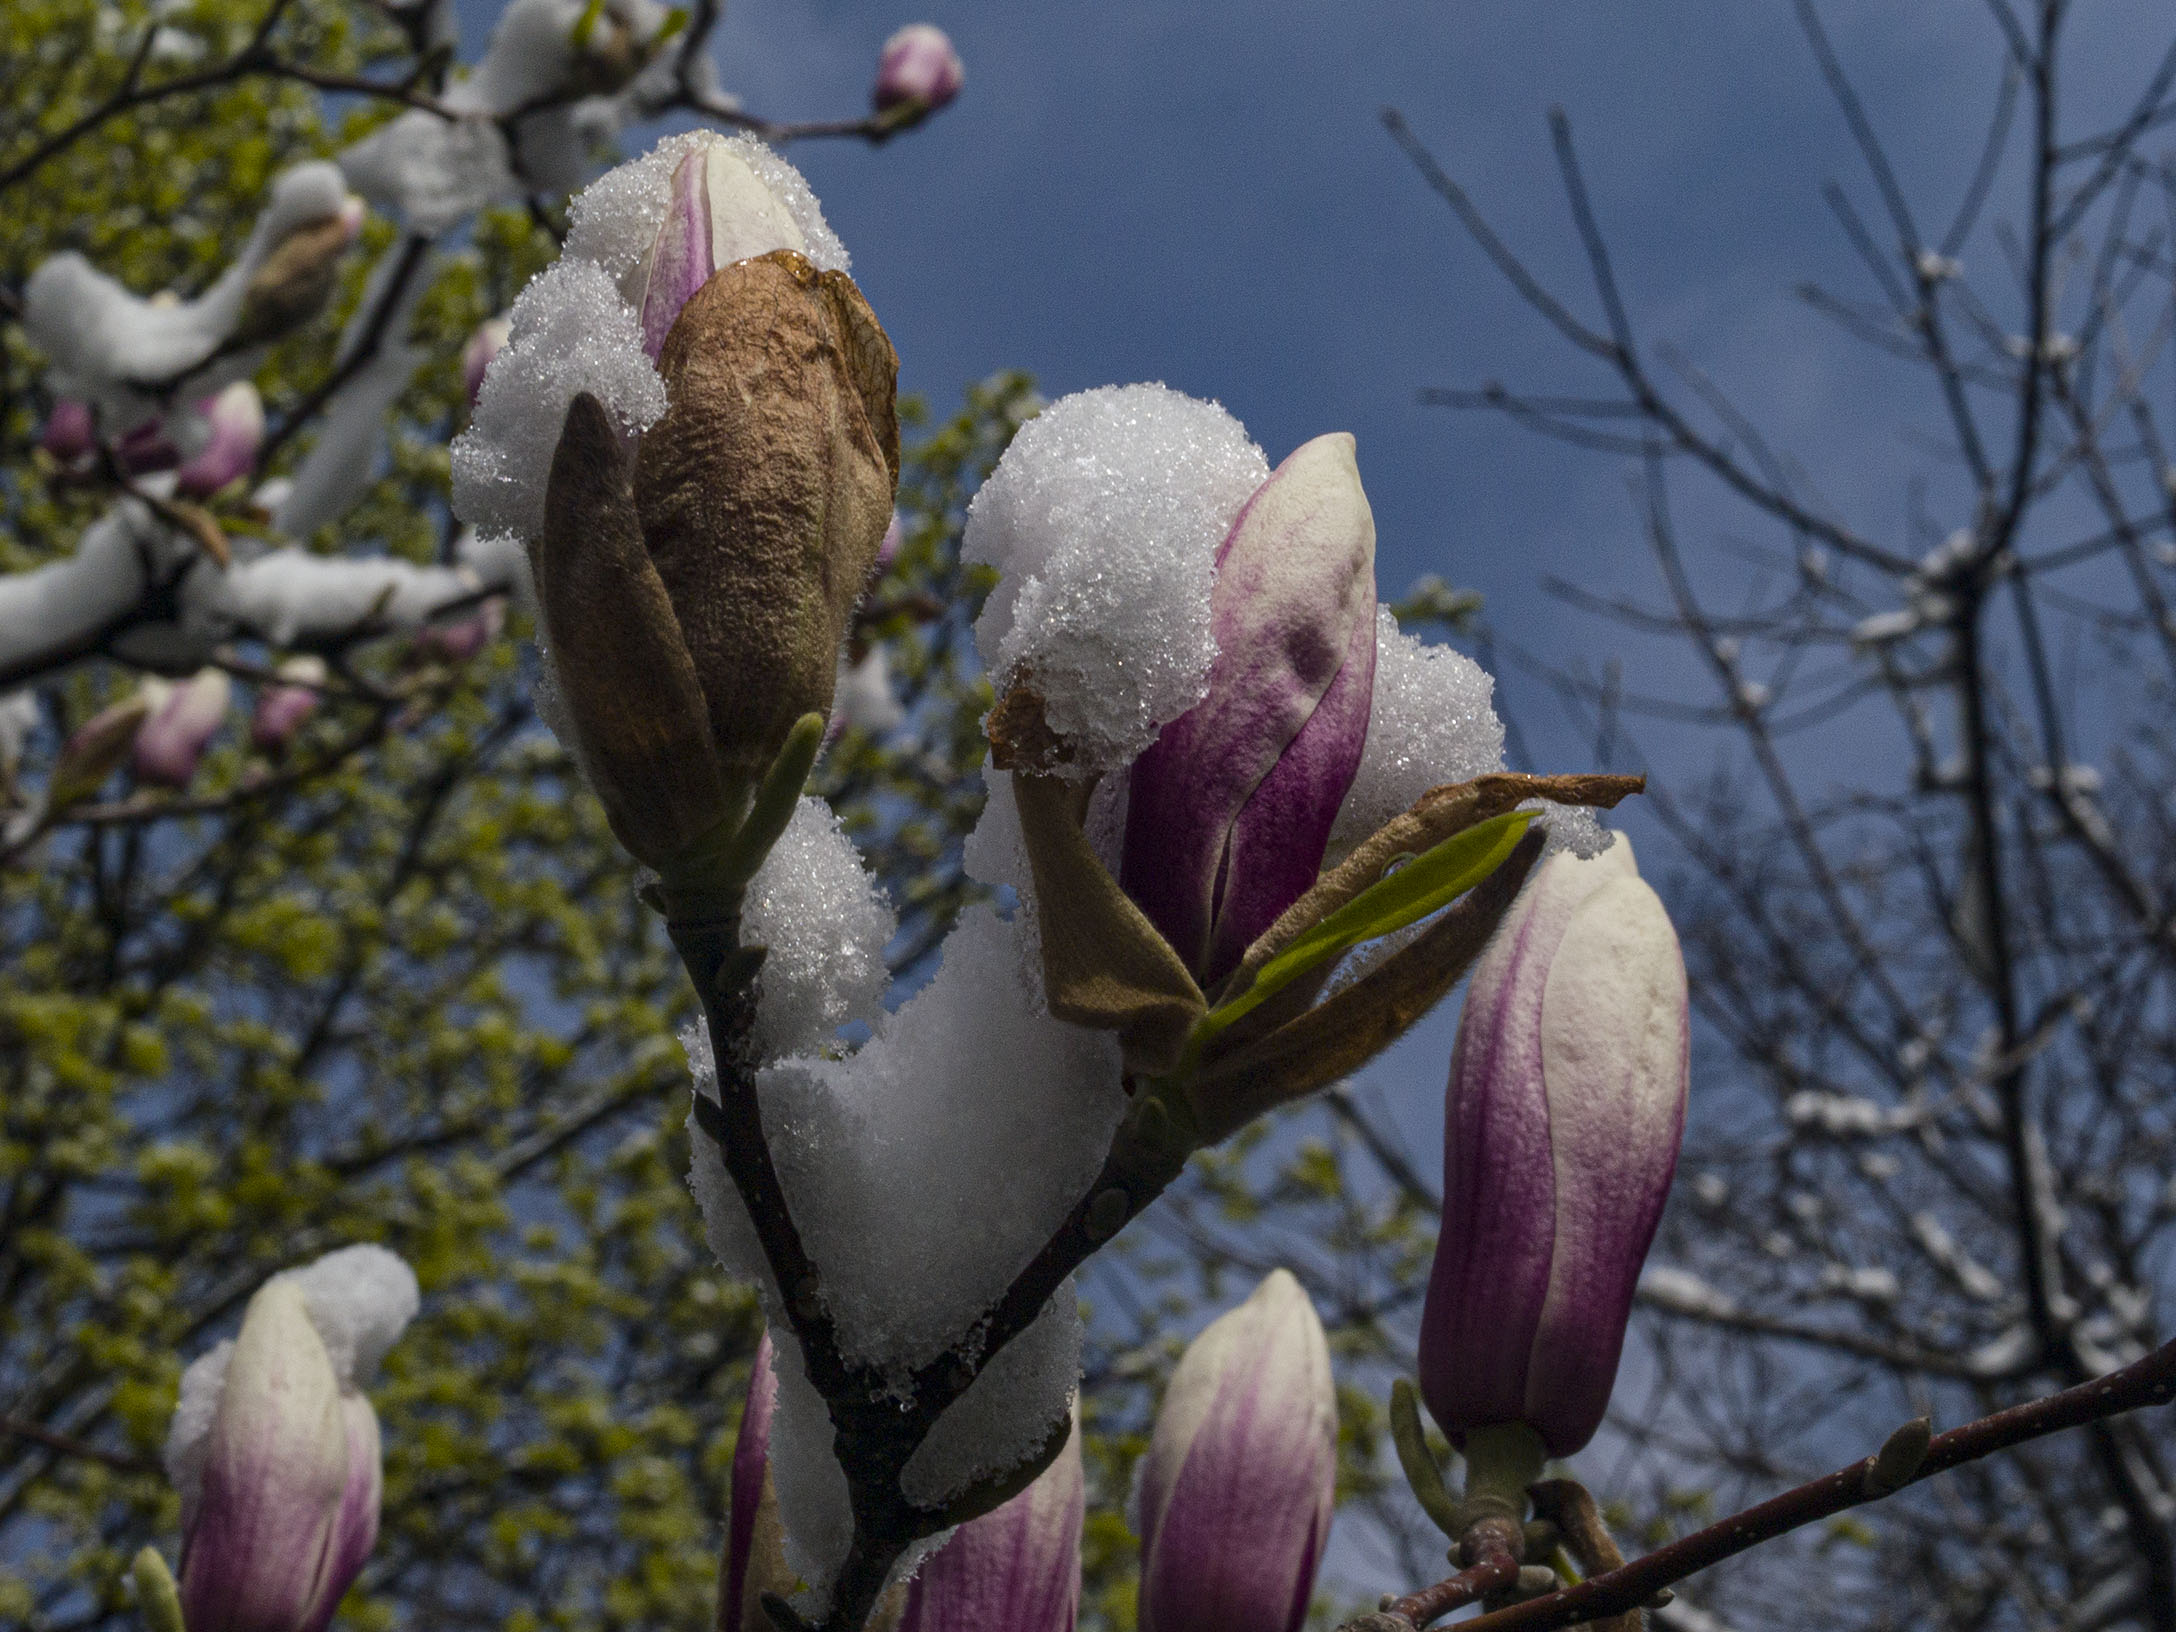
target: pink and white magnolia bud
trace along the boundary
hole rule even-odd
[[[967,1523],[923,1566],[910,1585],[897,1632],[1074,1632],[1081,1593],[1081,1538],[1086,1498],[1078,1421],[1059,1455],[1027,1488],[993,1510]]]
[[[871,102],[879,113],[908,104],[925,114],[946,105],[959,93],[964,81],[963,64],[946,33],[931,24],[921,23],[901,27],[882,46]]]
[[[511,330],[507,317],[498,316],[486,320],[478,326],[465,346],[461,358],[464,385],[471,408],[475,405],[480,394],[485,376],[491,363],[506,343]]]
[[[41,434],[40,447],[63,465],[70,465],[90,455],[96,449],[96,433],[93,412],[87,403],[77,399],[62,399],[56,401]]]
[[[256,749],[271,754],[281,753],[319,705],[328,672],[323,659],[307,654],[284,661],[277,670],[282,683],[266,686],[260,691],[251,722],[251,742]]]
[[[640,315],[645,350],[655,361],[683,307],[719,270],[734,263],[785,248],[805,254],[807,241],[783,202],[732,147],[720,139],[686,153],[673,173],[667,212],[653,244]]]
[[[1248,945],[1315,882],[1338,810],[1357,773],[1366,739],[1375,666],[1374,525],[1347,433],[1318,436],[1295,451],[1246,502],[1219,552],[1210,605],[1217,651],[1205,700],[1167,726],[1133,765],[1120,882],[1205,988],[1237,966]]]
[[[412,647],[417,655],[453,666],[462,665],[470,661],[503,631],[505,617],[504,598],[494,596],[486,599],[464,616],[448,622],[428,624],[417,633]]]
[[[128,756],[147,720],[162,708],[174,690],[168,681],[149,678],[132,696],[104,707],[74,729],[65,741],[48,782],[47,801],[54,808],[66,807],[94,794]]]
[[[201,448],[176,471],[177,491],[198,498],[211,495],[252,472],[267,429],[261,398],[253,384],[239,381],[197,404],[197,411],[207,423],[208,435]]]
[[[415,1282],[406,1265],[380,1247],[345,1248],[304,1271],[274,1276],[251,1299],[238,1337],[194,1363],[185,1378],[167,1454],[185,1505],[180,1600],[188,1632],[322,1632],[375,1542],[381,1498],[380,1444],[375,1413],[357,1385],[415,1311]]]
[[[896,558],[904,542],[904,527],[902,518],[895,509],[878,549],[872,576],[880,574],[887,570]]]
[[[720,1632],[770,1632],[773,1624],[759,1602],[766,1592],[786,1593],[793,1586],[783,1551],[783,1533],[769,1471],[768,1448],[778,1392],[772,1341],[766,1330],[751,1363],[749,1384],[731,1467],[727,1542],[719,1584],[720,1606],[716,1620]]]
[[[1336,1474],[1337,1414],[1324,1330],[1306,1293],[1289,1271],[1272,1271],[1246,1301],[1208,1326],[1183,1356],[1172,1377],[1142,1469],[1139,1493],[1140,1632],[1296,1632],[1305,1624],[1315,1573],[1328,1538]]]
[[[174,689],[134,738],[133,768],[139,781],[181,789],[193,779],[203,752],[224,723],[231,701],[231,682],[224,670],[208,667]]]
[[[1458,1443],[1474,1430],[1521,1422],[1537,1432],[1551,1455],[1568,1456],[1592,1439],[1612,1391],[1637,1278],[1660,1219],[1680,1149],[1688,1083],[1687,984],[1677,938],[1658,896],[1638,875],[1628,841],[1622,838],[1590,861],[1559,853],[1530,883],[1474,971],[1452,1059],[1447,1104],[1444,1214],[1418,1345],[1420,1389],[1439,1425]]]

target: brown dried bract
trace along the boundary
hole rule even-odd
[[[643,438],[633,484],[643,535],[694,662],[725,775],[732,781],[751,782],[770,764],[796,718],[830,709],[837,653],[891,517],[897,470],[896,355],[851,279],[817,270],[800,254],[782,250],[723,268],[683,308],[658,359],[671,407]]]
[[[1072,745],[1048,726],[1043,699],[1030,677],[1022,675],[1007,688],[983,723],[991,749],[991,764],[996,768],[1042,774],[1074,763]]]

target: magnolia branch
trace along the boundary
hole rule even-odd
[[[786,1317],[801,1347],[806,1374],[828,1405],[855,1518],[853,1540],[818,1632],[857,1632],[901,1553],[913,1541],[986,1510],[1027,1484],[1064,1444],[1065,1425],[1020,1467],[989,1477],[934,1509],[915,1505],[901,1491],[901,1473],[947,1409],[964,1395],[995,1356],[1030,1327],[1069,1277],[1167,1189],[1205,1138],[1186,1091],[1187,1076],[1132,1078],[1129,1106],[1099,1171],[1064,1219],[976,1326],[945,1353],[915,1370],[903,1397],[880,1370],[848,1359],[770,1151],[757,1088],[752,1032],[762,950],[741,946],[738,918],[669,921],[668,928],[705,1007],[718,1078],[718,1099],[696,1096],[696,1123],[713,1142],[750,1216]],[[1471,963],[1516,896],[1542,847],[1536,833],[1438,919],[1426,949],[1441,963],[1433,981],[1385,980],[1386,999],[1403,1016],[1430,991],[1438,997]],[[1492,792],[1513,803],[1521,791],[1577,782],[1585,791],[1572,801],[1613,804],[1639,784],[1632,778],[1499,779]],[[782,1603],[770,1611],[784,1628],[804,1626]],[[1390,842],[1380,833],[1361,853]],[[1364,1015],[1349,1029],[1368,1031]]]
[[[1622,1566],[1560,1591],[1486,1614],[1463,1625],[1472,1632],[1550,1632],[1638,1609],[1666,1588],[1700,1571],[1806,1525],[1881,1500],[1907,1486],[2053,1434],[2098,1423],[2176,1398],[2176,1341],[2125,1368],[2031,1403],[2010,1408],[1933,1437],[1917,1467],[1893,1482],[1876,1474],[1877,1458],[1864,1459],[1778,1495]]]

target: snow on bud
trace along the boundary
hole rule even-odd
[[[1291,1273],[1278,1268],[1239,1306],[1209,1325],[1183,1356],[1171,1380],[1141,1473],[1138,1527],[1142,1544],[1140,1632],[1296,1632],[1305,1622],[1314,1576],[1327,1540],[1334,1498],[1337,1432],[1335,1399],[1326,1339],[1310,1300]]]
[[[223,725],[231,702],[231,682],[224,670],[208,666],[174,689],[134,738],[133,767],[139,781],[177,789],[185,788],[194,776],[205,748]]]
[[[461,358],[464,388],[472,409],[480,394],[485,376],[492,361],[507,341],[511,325],[505,316],[489,318],[478,326],[465,346]]]
[[[176,472],[176,490],[192,497],[206,497],[251,473],[267,430],[262,400],[253,384],[238,381],[196,405],[209,433],[199,449]]]
[[[872,104],[880,114],[898,108],[911,110],[909,118],[919,118],[949,103],[958,93],[964,81],[964,67],[948,36],[936,26],[924,23],[904,26],[889,38],[882,48],[872,94]]]
[[[734,148],[720,141],[690,150],[673,171],[668,207],[649,257],[648,274],[640,311],[644,351],[656,362],[683,307],[723,266],[783,248],[805,255],[808,243],[784,203]]]
[[[382,1248],[361,1245],[331,1254],[304,1271],[276,1275],[251,1298],[238,1337],[193,1362],[185,1375],[167,1449],[167,1464],[184,1501],[180,1599],[188,1632],[322,1632],[374,1544],[379,1519],[381,1472],[377,1418],[358,1385],[416,1310],[416,1284],[406,1265]]]
[[[1523,1422],[1539,1434],[1552,1455],[1568,1456],[1587,1443],[1602,1419],[1614,1381],[1635,1284],[1663,1210],[1682,1136],[1688,1078],[1687,987],[1677,938],[1658,896],[1638,875],[1623,836],[1590,861],[1560,852],[1545,864],[1474,971],[1451,1064],[1447,1105],[1444,1215],[1420,1333],[1420,1390],[1439,1424],[1455,1441],[1480,1428]]]
[[[260,752],[280,754],[319,705],[328,672],[323,659],[307,654],[284,661],[277,670],[281,682],[264,688],[259,695],[251,722],[251,742]]]
[[[1217,648],[1206,699],[1169,724],[1133,765],[1120,881],[1206,987],[1231,970],[1252,941],[1315,882],[1338,810],[1358,768],[1367,732],[1376,647],[1373,519],[1355,464],[1353,437],[1340,432],[1316,438],[1295,451],[1247,501],[1218,554],[1210,621]]]
[[[923,1566],[909,1586],[897,1632],[978,1632],[1001,1627],[1007,1632],[1074,1632],[1081,1590],[1081,1544],[1085,1491],[1078,1419],[1058,1457],[1023,1490],[998,1507],[966,1523]]]

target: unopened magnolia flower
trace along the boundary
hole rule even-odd
[[[1484,1428],[1523,1423],[1558,1457],[1574,1453],[1593,1437],[1611,1394],[1637,1277],[1661,1215],[1679,1152],[1688,1083],[1687,986],[1678,940],[1657,895],[1637,874],[1629,843],[1622,838],[1591,861],[1560,853],[1543,866],[1474,970],[1452,1059],[1447,1103],[1444,1214],[1421,1330],[1418,1378],[1430,1411],[1454,1442]]]
[[[897,1632],[1074,1632],[1081,1593],[1081,1537],[1086,1497],[1078,1421],[1060,1453],[1026,1488],[995,1509],[967,1522],[925,1563],[909,1585]]]
[[[379,1519],[381,1476],[378,1424],[361,1386],[418,1308],[416,1281],[405,1263],[383,1248],[359,1245],[330,1254],[304,1270],[274,1276],[250,1300],[239,1335],[194,1362],[185,1375],[165,1457],[184,1506],[180,1596],[187,1632],[322,1632],[374,1545]]]
[[[1336,816],[1358,769],[1367,734],[1376,650],[1373,520],[1354,459],[1353,437],[1340,433],[1316,438],[1295,451],[1245,504],[1218,554],[1210,611],[1217,652],[1204,700],[1169,725],[1132,767],[1120,881],[1206,989],[1236,966],[1247,947],[1315,882]]]
[[[891,514],[898,469],[894,352],[850,277],[817,268],[778,236],[801,233],[784,201],[730,143],[695,145],[678,162],[650,257],[639,321],[667,390],[665,416],[646,430],[632,462],[605,406],[586,393],[573,399],[552,464],[543,533],[531,553],[549,644],[582,753],[618,835],[637,858],[660,866],[720,822],[773,760],[798,717],[828,713],[846,621],[865,584]]]
[[[93,413],[88,403],[77,399],[64,398],[55,402],[40,438],[40,447],[63,466],[70,466],[90,455],[96,449],[96,432]]]
[[[258,750],[273,754],[282,753],[320,703],[328,671],[322,658],[306,654],[285,660],[277,669],[281,682],[261,689],[251,721],[251,742]]]
[[[478,326],[463,349],[461,360],[464,385],[469,403],[474,406],[490,364],[505,344],[509,333],[509,320],[502,316],[488,319]]]
[[[176,472],[176,490],[198,498],[210,495],[251,474],[267,428],[261,398],[253,385],[241,380],[196,405],[207,431],[199,451],[182,463]]]
[[[75,803],[97,792],[112,772],[127,758],[144,724],[172,695],[171,683],[153,677],[145,681],[133,695],[104,707],[75,728],[64,742],[47,786],[47,804],[56,808]]]
[[[917,118],[944,106],[956,96],[964,83],[964,67],[948,36],[939,28],[926,23],[903,26],[887,40],[881,51],[871,102],[880,113],[899,108],[911,109]]]
[[[193,778],[203,752],[225,722],[231,701],[231,682],[224,670],[209,666],[173,689],[134,737],[133,768],[138,781],[177,789],[186,787]]]
[[[1293,1275],[1275,1269],[1245,1302],[1209,1325],[1180,1359],[1162,1406],[1140,1478],[1138,1527],[1142,1546],[1139,1619],[1141,1632],[1298,1632],[1305,1622],[1315,1573],[1327,1541],[1334,1501],[1337,1431],[1335,1397],[1325,1336],[1311,1302]]]
[[[783,1551],[783,1537],[769,1465],[769,1444],[778,1391],[770,1334],[766,1331],[751,1363],[749,1384],[732,1462],[727,1543],[722,1562],[718,1624],[722,1632],[772,1632],[773,1625],[759,1603],[764,1592],[785,1593],[792,1586]]]
[[[504,626],[505,606],[503,599],[495,596],[488,598],[461,617],[447,621],[429,623],[418,633],[413,646],[418,656],[458,667],[470,661],[499,635]]]

